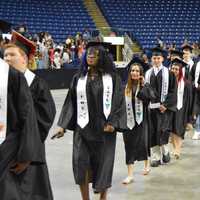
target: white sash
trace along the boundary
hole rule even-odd
[[[105,76],[104,74],[102,78],[103,84],[103,111],[106,118],[107,120],[109,115],[110,115],[112,102],[113,86],[112,78],[109,74],[105,74]]]
[[[165,67],[163,67],[162,70],[162,84],[161,99],[161,103],[164,102],[168,93],[169,81],[169,70]]]
[[[191,58],[188,63],[187,61],[186,64],[187,62],[189,66],[189,70],[190,72],[194,64],[194,62]]]
[[[198,82],[200,71],[200,61],[199,61],[196,66],[195,73],[195,87],[198,88]]]
[[[185,86],[184,82],[183,77],[178,84],[177,95],[177,109],[180,110],[181,109],[183,105],[183,101],[184,89],[184,84]]]
[[[82,128],[83,128],[88,124],[89,120],[88,107],[87,103],[86,88],[87,79],[87,75],[83,77],[80,77],[78,81],[76,90],[77,94],[77,124]]]
[[[30,88],[30,86],[33,81],[35,77],[35,74],[28,69],[27,68],[24,74],[25,77],[28,85]]]
[[[0,78],[1,82],[0,87],[0,124],[1,122],[4,126],[2,130],[0,132],[0,146],[3,143],[6,138],[7,124],[7,101],[8,85],[8,81],[9,67],[1,58],[0,60]]]
[[[166,67],[162,66],[162,85],[161,96],[161,100],[160,98],[161,103],[164,102],[168,93],[169,81],[169,71]],[[147,71],[145,77],[145,82],[150,84],[150,81],[151,75],[153,71],[153,67]]]
[[[135,125],[135,120],[139,126],[143,120],[143,105],[142,101],[137,98],[137,95],[139,91],[139,87],[138,86],[135,94],[135,117],[136,115],[135,119],[134,116],[132,104],[132,91],[130,95],[131,96],[125,95],[126,106],[127,122],[127,126],[129,129],[133,129]]]
[[[138,97],[137,99],[137,95],[139,91],[139,85],[138,85],[135,96],[135,105],[136,119],[137,124],[140,125],[140,124],[143,120],[143,103]]]
[[[88,108],[86,91],[87,75],[83,77],[80,77],[78,81],[76,90],[77,92],[77,124],[82,128],[83,128],[88,124],[89,120],[89,113]],[[112,78],[110,75],[106,74],[102,76],[103,86],[103,111],[106,118],[107,119],[110,114],[111,110],[112,103],[113,85]]]
[[[126,95],[125,94],[126,108],[127,122],[127,126],[129,129],[133,129],[134,125],[135,127],[135,122],[133,110],[132,103],[132,93],[130,96]]]

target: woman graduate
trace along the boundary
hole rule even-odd
[[[185,133],[187,123],[189,122],[190,118],[190,112],[192,104],[192,86],[189,81],[184,78],[185,76],[185,68],[187,64],[181,60],[177,58],[172,61],[171,70],[174,74],[176,78],[178,87],[177,92],[177,111],[173,113],[172,128],[172,135],[171,139],[174,150],[174,155],[176,159],[179,159],[181,151],[181,148]]]
[[[61,137],[66,129],[72,130],[74,131],[73,140],[73,170],[76,184],[80,185],[80,188],[83,200],[89,200],[89,182],[91,182],[94,190],[100,194],[100,199],[103,200],[107,199],[107,189],[111,187],[116,141],[116,130],[119,128],[125,128],[126,115],[125,114],[125,105],[121,80],[114,70],[113,63],[106,48],[106,43],[90,42],[87,46],[85,55],[81,67],[81,71],[74,76],[72,83],[62,109],[58,124],[61,127],[53,137]]]
[[[29,198],[37,200],[41,199],[48,200],[52,200],[53,198],[49,177],[48,170],[46,162],[45,147],[45,141],[51,127],[53,123],[56,111],[54,102],[49,89],[45,81],[43,80],[28,69],[28,63],[30,59],[34,56],[35,48],[35,44],[17,32],[13,31],[12,34],[12,43],[5,46],[4,59],[9,65],[23,73],[25,77],[31,92],[34,104],[34,109],[36,114],[38,129],[39,127],[40,139],[42,143],[42,148],[40,151],[40,156],[43,160],[43,164],[37,165],[37,163],[32,163],[26,173],[27,176],[29,176],[30,185],[29,189],[32,188],[30,192],[31,194]],[[38,182],[39,178],[42,181]],[[28,197],[25,198],[28,200]]]
[[[127,126],[128,130],[124,131],[123,137],[125,146],[126,159],[126,163],[128,168],[128,176],[123,180],[122,184],[130,184],[133,180],[133,166],[135,161],[144,161],[144,169],[143,174],[146,175],[150,172],[148,158],[150,154],[149,128],[148,111],[148,105],[150,101],[155,98],[154,93],[149,84],[144,84],[143,67],[145,64],[138,57],[134,57],[130,62],[127,67],[128,74],[128,78],[125,90],[126,109],[127,121]]]

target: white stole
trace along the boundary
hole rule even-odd
[[[126,108],[127,122],[127,126],[129,129],[133,129],[135,126],[135,120],[139,126],[143,120],[143,104],[141,100],[137,98],[137,95],[139,91],[139,85],[138,85],[135,95],[135,118],[134,116],[132,104],[132,93],[131,91],[130,96],[126,95],[125,94]]]
[[[88,124],[89,120],[89,114],[87,100],[86,88],[87,78],[88,77],[87,75],[83,77],[80,77],[78,81],[76,90],[77,94],[77,124],[82,128],[83,128]],[[105,74],[102,78],[103,84],[103,111],[106,119],[108,119],[109,114],[110,115],[112,103],[113,85],[112,78],[109,74]]]
[[[30,86],[33,81],[35,77],[35,74],[28,69],[27,68],[24,74],[26,80],[29,87],[30,87]]]
[[[89,120],[88,106],[87,101],[86,91],[87,75],[83,77],[80,77],[78,81],[76,90],[77,94],[77,124],[82,128],[83,128],[88,124]]]
[[[1,82],[0,87],[0,123],[2,123],[4,127],[3,128],[0,132],[0,146],[3,143],[6,138],[7,124],[7,104],[8,86],[8,79],[9,69],[9,65],[6,63],[1,59],[0,60],[0,78]]]
[[[113,85],[112,78],[109,74],[105,74],[105,76],[104,74],[102,78],[103,84],[103,111],[106,119],[108,119],[108,117],[111,111],[112,99],[113,89]]]
[[[198,82],[200,71],[200,61],[199,61],[196,66],[195,73],[195,87],[198,88]]]
[[[186,62],[189,66],[189,70],[190,72],[194,64],[194,62],[191,58],[188,62]]]
[[[162,84],[161,95],[161,99],[160,100],[162,104],[165,100],[168,93],[169,83],[169,71],[166,67],[162,66],[161,71],[162,69]],[[150,84],[150,79],[153,71],[153,67],[147,71],[145,77],[145,82]],[[156,73],[155,75],[157,75]]]
[[[178,85],[177,94],[177,109],[180,110],[182,108],[183,104],[183,100],[184,90],[184,86],[185,86],[183,78],[179,81]]]

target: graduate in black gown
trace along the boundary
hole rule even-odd
[[[148,106],[149,102],[155,98],[155,95],[149,84],[144,84],[143,66],[145,66],[145,64],[142,60],[135,56],[127,66],[128,74],[127,82],[125,90],[126,109],[127,119],[127,130],[123,132],[123,136],[125,147],[126,158],[126,162],[128,170],[128,176],[123,180],[122,184],[130,184],[133,180],[133,169],[135,161],[144,161],[144,168],[143,175],[147,175],[150,170],[149,168],[148,157],[150,157],[150,142],[149,127]]]
[[[103,200],[107,199],[107,189],[111,187],[116,143],[116,132],[118,129],[125,128],[126,115],[125,114],[125,105],[122,84],[119,76],[118,76],[113,68],[113,64],[107,51],[104,47],[104,43],[90,42],[87,46],[85,55],[82,64],[81,71],[74,76],[65,101],[62,110],[58,123],[59,128],[58,133],[53,137],[61,137],[66,129],[73,130],[73,169],[75,181],[80,187],[83,200],[89,200],[89,183],[91,182],[94,190],[100,193],[100,199]]]
[[[36,114],[35,113],[32,99],[31,94],[26,81],[23,74],[15,69],[8,66],[4,61],[0,59],[0,77],[1,81],[0,100],[1,98],[0,105],[0,125],[1,123],[0,130],[0,141],[1,139],[0,148],[0,200],[28,200],[39,199],[35,197],[40,194],[35,194],[34,199],[31,192],[33,192],[31,186],[33,180],[38,177],[30,177],[28,172],[34,165],[38,165],[43,164],[44,159],[41,154],[42,148],[43,148],[37,124]],[[8,77],[7,81],[3,81],[6,76],[1,75],[7,70]],[[3,109],[7,103],[7,109]],[[3,117],[5,119],[3,123],[2,122]],[[5,135],[2,133],[6,133]]]
[[[170,156],[168,146],[169,135],[171,130],[172,118],[173,114],[176,110],[177,92],[176,93],[177,86],[176,79],[173,73],[168,70],[163,64],[164,58],[164,53],[162,49],[158,48],[154,48],[152,51],[152,68],[147,71],[145,75],[145,81],[150,84],[156,94],[156,99],[152,101],[149,106],[150,108],[150,124],[151,146],[151,167],[157,167],[163,163],[168,163],[170,160]]]
[[[12,44],[5,46],[4,56],[4,60],[10,65],[23,73],[25,77],[30,88],[34,104],[35,111],[42,144],[41,156],[44,158],[43,165],[35,165],[30,167],[27,172],[32,183],[33,196],[30,196],[30,198],[35,199],[44,199],[49,200],[53,199],[53,197],[50,183],[46,161],[45,148],[45,141],[48,135],[50,129],[53,123],[56,111],[55,104],[49,89],[45,81],[43,80],[28,69],[28,61],[31,56],[34,55],[35,49],[35,45],[29,40],[25,38],[17,32],[13,32],[12,37]],[[37,180],[40,179],[40,182]],[[37,197],[34,196],[37,194]]]
[[[196,117],[195,127],[194,134],[192,139],[196,140],[200,140],[200,76],[199,74],[198,83],[198,87],[196,88],[196,92],[194,104],[194,114]],[[197,68],[200,68],[200,60],[197,64]]]
[[[192,89],[193,87],[192,98],[192,105],[190,113],[190,120],[188,126],[187,124],[187,129],[190,130],[194,129],[193,128],[193,124],[195,123],[195,117],[196,119],[195,113],[195,109],[194,111],[195,106],[196,90],[197,86],[198,88],[198,83],[199,70],[196,70],[196,64],[198,63],[194,62],[194,61],[192,57],[192,51],[193,49],[191,45],[187,44],[183,46],[182,45],[183,56],[183,60],[186,64],[187,62],[187,66],[185,67],[186,75],[188,74],[188,78],[187,76],[186,78],[191,81]]]
[[[177,111],[173,113],[172,127],[172,131],[171,140],[173,147],[173,153],[176,159],[179,159],[181,151],[181,149],[185,133],[187,123],[189,122],[190,118],[190,112],[192,104],[192,86],[188,80],[184,77],[183,70],[186,65],[188,65],[181,60],[179,59],[174,59],[171,66],[171,71],[173,72],[176,77],[178,87],[177,92]]]

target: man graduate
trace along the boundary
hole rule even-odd
[[[168,148],[168,143],[171,126],[171,123],[173,111],[176,111],[176,107],[177,95],[176,91],[177,89],[177,85],[175,77],[163,64],[165,52],[159,48],[153,48],[152,51],[152,67],[146,72],[145,77],[145,81],[150,84],[154,91],[157,97],[155,100],[151,101],[150,106],[149,104],[150,110],[150,124],[151,146],[151,167],[158,167],[162,162],[167,164],[170,160],[170,156]]]
[[[35,113],[36,113],[37,122],[40,134],[40,138],[42,143],[41,155],[43,159],[43,165],[34,165],[29,173],[32,178],[35,177],[32,181],[32,187],[37,195],[37,198],[33,195],[30,199],[40,199],[49,200],[53,199],[46,162],[45,155],[45,147],[44,143],[48,134],[49,130],[53,123],[56,111],[55,108],[55,104],[52,97],[49,89],[45,81],[40,78],[33,73],[28,69],[28,62],[34,54],[35,50],[35,45],[29,40],[25,38],[25,37],[14,31],[13,30],[12,37],[12,44],[10,44],[5,47],[4,58],[6,62],[16,69],[24,73],[24,75],[30,88],[34,104]],[[43,180],[38,183],[37,180]]]
[[[32,165],[39,164],[43,164],[43,159],[41,156],[42,145],[39,133],[35,114],[31,94],[26,81],[23,74],[12,68],[1,59],[0,60],[0,78],[1,82],[0,89],[0,190],[1,200],[28,200],[32,198],[30,198],[31,190],[30,185],[33,180],[28,173]]]

